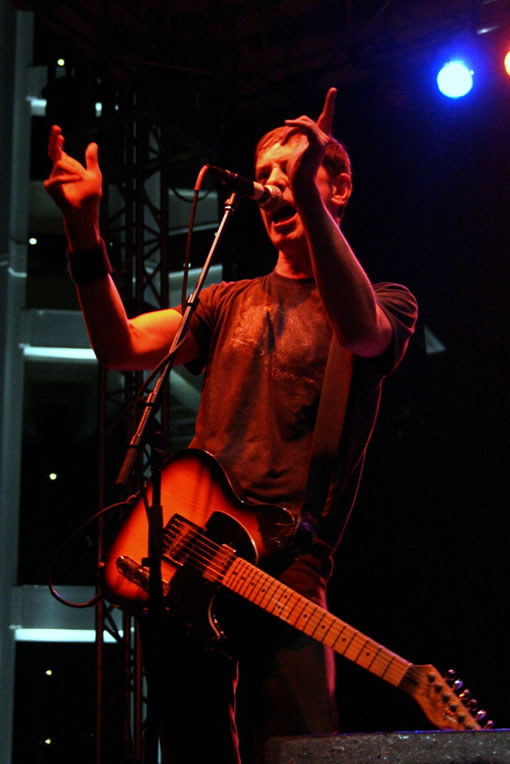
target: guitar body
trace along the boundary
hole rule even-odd
[[[238,499],[224,470],[210,453],[196,449],[187,449],[170,461],[164,469],[161,478],[161,500],[164,530],[168,529],[169,524],[177,514],[203,530],[217,542],[232,548],[241,556],[257,564],[277,555],[286,547],[296,528],[295,519],[289,511],[278,506],[248,504]],[[131,578],[122,571],[118,561],[126,558],[141,566],[148,553],[148,523],[144,500],[139,497],[112,546],[102,570],[103,587],[108,598],[114,603],[128,610],[142,610],[148,604],[148,592],[135,577]],[[182,568],[172,555],[166,555],[164,549],[162,563],[162,576],[165,594],[169,595],[174,584],[181,586],[183,576],[176,576]],[[150,506],[153,492],[149,486],[146,498]]]

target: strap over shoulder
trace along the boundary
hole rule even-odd
[[[333,333],[330,344],[314,431],[310,464],[302,515],[304,522],[315,526],[322,516],[334,467],[338,458],[339,449],[352,378],[353,353],[342,347]]]

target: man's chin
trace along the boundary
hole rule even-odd
[[[289,246],[295,246],[295,243],[305,239],[303,229],[297,216],[292,217],[294,218],[278,223],[272,224],[270,228],[270,238],[274,245],[280,248],[288,243]]]

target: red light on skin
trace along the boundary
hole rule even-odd
[[[506,54],[504,59],[504,63],[505,69],[508,75],[510,76],[510,52],[509,50]]]

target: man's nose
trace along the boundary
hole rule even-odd
[[[279,166],[275,166],[271,171],[269,176],[266,181],[267,186],[271,184],[276,186],[283,190],[283,188],[287,185],[288,181],[287,176],[283,169]]]

